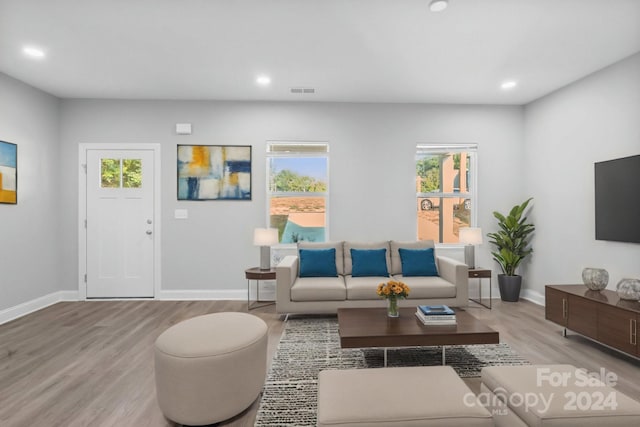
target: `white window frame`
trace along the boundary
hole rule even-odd
[[[330,168],[329,143],[326,141],[275,141],[266,141],[266,225],[270,226],[270,203],[272,195],[279,195],[287,197],[294,197],[298,196],[311,197],[316,196],[325,198],[325,242],[330,242],[329,229],[329,217],[330,205],[329,201],[330,189]],[[275,158],[296,158],[299,157],[317,157],[326,158],[327,166],[327,179],[325,192],[289,192],[273,191],[271,182],[270,163],[270,159]],[[296,247],[296,243],[278,243],[275,247],[283,249]],[[324,147],[324,151],[310,149],[309,151],[295,149],[302,146],[315,147]],[[279,148],[274,151],[275,146]]]
[[[468,198],[471,202],[470,227],[477,227],[477,207],[478,181],[477,177],[478,161],[478,143],[417,143],[414,161],[414,170],[418,160],[427,156],[448,153],[455,153],[466,152],[470,154],[469,161],[469,169],[472,171],[469,173],[468,184],[470,191],[466,193],[454,192],[422,192],[416,191],[416,205],[419,198],[458,197]],[[451,247],[460,246],[460,242],[450,243],[439,242],[434,240],[434,243],[439,246]],[[417,238],[418,227],[416,221],[416,238]],[[439,234],[438,240],[442,238]],[[417,222],[417,211],[416,213],[416,220]]]

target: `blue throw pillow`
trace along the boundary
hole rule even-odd
[[[386,257],[386,248],[380,249],[350,249],[352,261],[352,276],[355,277],[382,276],[387,277],[389,276],[387,268]]]
[[[326,249],[299,249],[300,268],[299,277],[338,277],[336,266],[336,252],[335,248],[328,248]]]
[[[417,249],[400,248],[399,251],[402,267],[402,275],[407,277],[416,276],[438,276],[438,272],[436,266],[433,248]]]

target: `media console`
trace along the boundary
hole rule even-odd
[[[637,326],[640,319],[640,302],[620,299],[616,292],[608,290],[599,291],[592,291],[583,285],[546,285],[545,290],[545,318],[564,327],[563,335],[566,336],[566,329],[571,330],[606,345],[635,357],[640,357],[640,349],[637,338]]]

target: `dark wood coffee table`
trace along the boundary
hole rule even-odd
[[[442,346],[442,364],[445,365],[445,345],[493,344],[499,343],[499,334],[462,309],[455,309],[457,325],[435,326],[425,326],[415,315],[416,307],[412,308],[400,308],[400,318],[391,318],[386,315],[386,308],[338,308],[338,315],[340,342],[342,348],[364,348],[375,347],[384,349],[384,366],[387,366],[387,349],[391,347],[434,346]]]

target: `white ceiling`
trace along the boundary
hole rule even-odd
[[[521,104],[527,103],[593,72],[640,51],[640,0],[451,0],[448,9],[439,13],[430,12],[426,0],[0,0],[0,71],[62,98],[273,100]],[[21,51],[26,43],[44,48],[47,57],[39,60],[28,59]],[[271,76],[272,84],[266,88],[256,86],[255,77],[262,72]],[[290,94],[291,86],[315,87],[316,94]],[[507,79],[518,80],[518,88],[503,92],[498,86]]]

